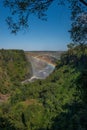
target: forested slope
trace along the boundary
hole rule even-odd
[[[85,45],[81,46],[79,45],[70,49],[62,55],[60,61],[57,62],[57,65],[55,70],[54,71],[47,79],[43,80],[38,80],[32,83],[25,84],[21,85],[20,84],[18,88],[15,84],[16,89],[14,91],[11,95],[7,103],[5,103],[1,104],[0,111],[0,128],[3,130],[86,130],[87,128],[87,99],[86,101],[87,93],[87,46]]]
[[[16,86],[23,80],[30,76],[30,72],[29,67],[30,66],[29,62],[27,62],[24,52],[25,51],[19,50],[6,50],[2,49],[1,51],[0,49],[0,92],[3,93],[7,93],[11,91],[11,89],[15,89],[15,85]]]

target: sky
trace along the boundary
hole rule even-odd
[[[22,49],[26,51],[38,51],[42,50],[49,51],[62,51],[67,49],[67,43],[68,45],[71,41],[70,39],[70,35],[68,31],[68,29],[69,31],[71,26],[70,15],[69,9],[65,6],[62,6],[57,4],[57,1],[55,1],[49,8],[47,12],[46,11],[47,17],[47,21],[43,21],[39,19],[35,16],[31,16],[29,22],[29,28],[27,31],[23,31],[23,30],[16,35],[10,33],[10,31],[8,28],[7,24],[5,23],[5,19],[8,14],[9,14],[8,10],[4,9],[3,8],[1,5],[0,9],[1,7],[0,14],[0,49],[4,48],[5,49]]]

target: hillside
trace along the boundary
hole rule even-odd
[[[0,92],[3,93],[8,93],[12,90],[10,89],[14,90],[16,85],[17,87],[18,85],[18,83],[19,85],[21,81],[25,79],[30,77],[31,70],[31,66],[29,62],[27,62],[24,52],[25,51],[19,50],[6,50],[2,49],[1,51],[0,49]]]
[[[80,46],[76,46],[70,49],[61,56],[60,60],[57,61],[57,65],[54,71],[50,76],[43,80],[39,79],[32,83],[22,84],[18,86],[15,83],[15,87],[14,92],[11,93],[10,97],[7,102],[1,104],[0,111],[0,129],[5,130],[86,130],[87,128],[87,99],[86,101],[87,93],[87,46],[84,45],[83,47]]]

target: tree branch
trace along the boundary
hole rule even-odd
[[[86,6],[87,6],[87,2],[84,0],[78,0],[82,3]]]

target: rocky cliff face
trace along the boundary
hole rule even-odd
[[[29,56],[30,58],[32,56],[38,58],[45,61],[49,63],[55,64],[58,59],[60,59],[61,54],[65,51],[26,51],[25,54],[29,60]]]

